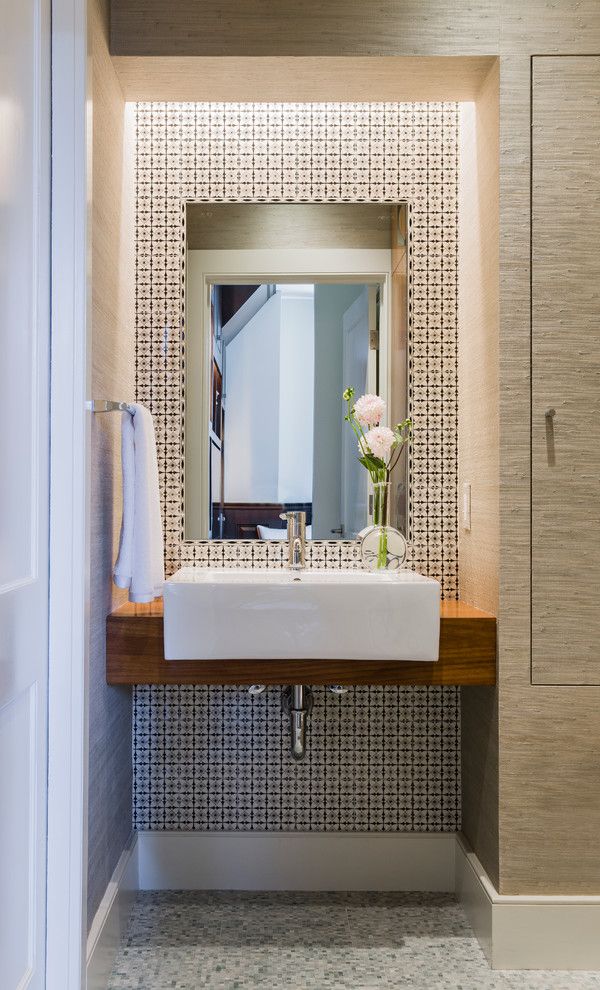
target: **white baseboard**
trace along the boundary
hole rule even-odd
[[[137,832],[122,855],[93,922],[87,944],[87,990],[106,990],[119,942],[124,933],[135,891],[176,889],[189,890],[223,889],[236,890],[387,890],[456,891],[492,969],[600,970],[600,896],[499,895],[464,838],[447,833]]]
[[[489,889],[490,883],[478,859],[462,838],[456,835],[456,865],[455,892],[479,941],[488,962],[492,966],[492,902]]]
[[[479,861],[462,837],[456,836],[456,893],[464,908],[492,969],[600,970],[600,896],[528,895],[502,895],[497,892]]]
[[[455,833],[338,833],[270,832],[143,832],[138,832],[139,889],[318,890],[394,890],[454,891]]]
[[[139,889],[137,836],[135,832],[122,854],[97,911],[91,926],[87,942],[87,990],[106,990],[114,964],[119,944],[125,932],[136,891]]]

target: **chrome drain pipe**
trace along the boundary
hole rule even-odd
[[[291,741],[291,754],[294,760],[299,761],[304,758],[306,750],[306,742],[307,722],[313,707],[313,694],[310,686],[300,685],[293,685],[284,689],[282,700],[283,710],[290,715]]]

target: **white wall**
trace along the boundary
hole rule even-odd
[[[280,379],[279,460],[279,502],[311,502],[313,492],[313,444],[315,352],[314,345],[314,285],[284,285],[277,287],[277,295],[281,294]]]
[[[346,409],[340,397],[345,384],[342,380],[343,374],[343,336],[342,321],[343,315],[361,293],[363,285],[315,285],[315,375],[313,481],[313,539],[330,539],[332,530],[339,527],[341,519],[341,466],[343,418]]]
[[[227,346],[225,352],[225,502],[278,502],[280,411],[279,403],[280,383],[280,352],[281,294],[275,293]]]
[[[312,497],[314,370],[314,319],[313,286],[282,285],[277,291],[226,347],[225,366],[225,502],[286,502],[310,501]]]

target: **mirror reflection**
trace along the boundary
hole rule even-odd
[[[185,539],[286,539],[284,512],[297,509],[306,512],[307,539],[353,539],[370,520],[371,499],[367,476],[358,461],[355,439],[344,423],[343,389],[351,385],[358,396],[366,392],[382,394],[396,420],[406,415],[406,227],[403,207],[377,204],[187,204],[184,393],[185,480]],[[394,520],[404,530],[406,511],[406,464],[401,464],[394,479]]]

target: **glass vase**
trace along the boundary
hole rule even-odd
[[[388,539],[391,486],[390,482],[376,482],[373,486],[373,525],[378,529],[377,552],[375,570],[387,569],[388,561]]]
[[[374,482],[373,487],[373,524],[360,534],[361,544],[361,558],[366,568],[376,571],[399,569],[405,562],[407,550],[406,540],[389,522],[391,501],[391,484],[387,482]]]

